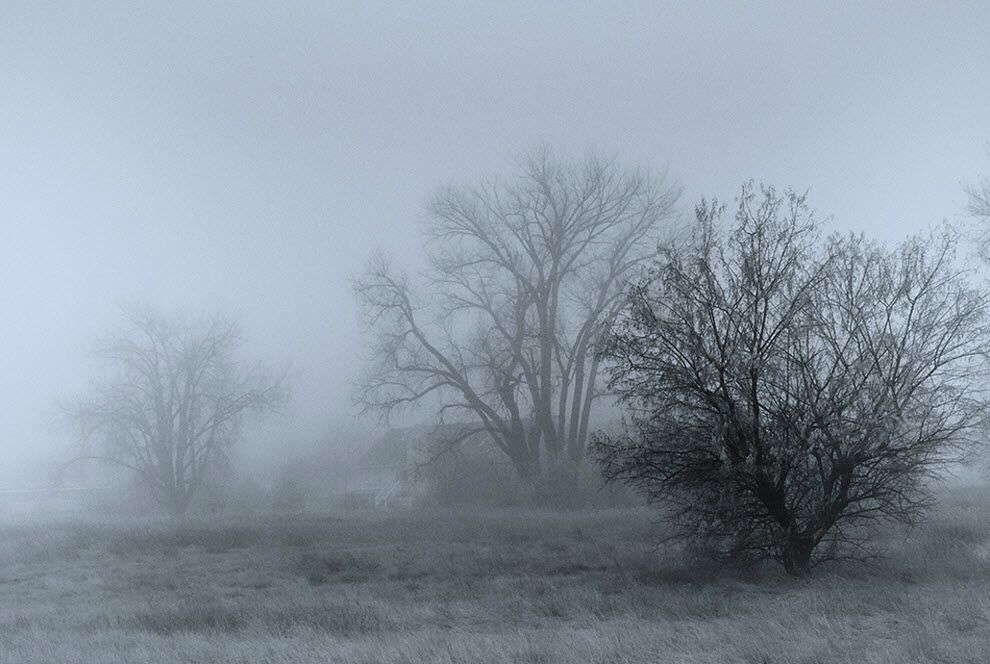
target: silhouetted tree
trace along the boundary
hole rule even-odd
[[[526,481],[539,482],[557,471],[572,472],[583,460],[593,399],[599,394],[597,351],[602,324],[615,314],[628,276],[645,260],[654,255],[663,223],[671,218],[678,192],[659,178],[592,157],[578,163],[563,162],[544,149],[530,155],[516,180],[441,190],[430,203],[427,230],[431,263],[420,289],[379,259],[354,284],[364,311],[372,354],[359,399],[368,410],[387,416],[399,409],[417,406],[434,410],[438,420],[469,422],[464,438],[484,430]]]
[[[632,412],[625,435],[595,441],[606,477],[628,482],[671,509],[681,537],[704,539],[727,555],[754,554],[778,560],[790,574],[804,574],[821,561],[860,553],[874,521],[885,518],[909,521],[927,504],[926,480],[970,441],[984,406],[987,299],[954,264],[955,237],[949,232],[908,240],[892,251],[856,236],[822,239],[804,196],[745,185],[731,229],[720,224],[724,206],[704,202],[697,208],[695,233],[689,242],[665,247],[650,276],[632,289],[627,306],[615,322],[603,354],[611,366],[611,385]]]
[[[202,319],[168,318],[139,308],[127,311],[127,327],[122,333],[98,344],[96,355],[107,372],[94,386],[90,395],[64,408],[73,422],[80,427],[87,448],[79,458],[101,459],[132,469],[153,492],[158,502],[176,516],[185,513],[193,497],[215,470],[219,468],[238,435],[242,416],[249,411],[271,411],[281,404],[285,396],[284,380],[259,366],[247,368],[235,358],[242,340],[237,323],[222,315]],[[97,443],[96,449],[89,449],[89,441]]]

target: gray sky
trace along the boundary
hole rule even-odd
[[[347,281],[376,246],[413,260],[423,203],[435,186],[505,171],[516,155],[542,141],[571,155],[594,147],[635,164],[665,168],[685,187],[684,210],[710,193],[729,198],[747,177],[811,190],[810,203],[836,224],[890,239],[960,213],[964,197],[959,184],[990,172],[990,4],[985,2],[797,3],[604,2],[394,3],[50,3],[4,0],[0,5],[0,325],[3,468],[0,483],[23,472],[65,442],[63,433],[45,424],[55,397],[71,395],[85,384],[85,343],[113,326],[120,301],[142,299],[168,308],[208,308],[218,304],[242,316],[254,352],[278,364],[291,357],[296,373],[294,401],[281,421],[264,428],[253,445],[313,440],[346,415],[359,347],[355,307]]]

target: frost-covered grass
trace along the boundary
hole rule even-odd
[[[745,571],[720,569],[707,560],[685,560],[680,551],[655,547],[658,528],[648,510],[573,513],[484,511],[350,514],[316,517],[131,522],[60,521],[0,524],[0,662],[646,662],[990,662],[990,491],[953,490],[925,525],[912,530],[885,530],[880,536],[888,558],[877,563],[836,565],[805,580],[789,579],[771,567]]]

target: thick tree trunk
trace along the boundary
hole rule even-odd
[[[796,534],[792,534],[787,537],[783,544],[781,554],[781,563],[789,575],[798,577],[807,575],[811,570],[812,554],[816,545],[812,538]]]

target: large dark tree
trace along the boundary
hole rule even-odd
[[[755,554],[779,561],[791,574],[802,574],[821,561],[861,552],[870,525],[879,519],[911,520],[927,502],[926,480],[968,443],[982,415],[987,299],[954,264],[955,238],[948,231],[906,241],[891,251],[857,236],[822,239],[803,196],[744,186],[733,224],[723,225],[723,205],[701,203],[692,240],[664,249],[649,278],[632,288],[626,308],[614,324],[604,355],[611,368],[611,384],[632,413],[626,435],[596,442],[606,477],[627,481],[670,509],[683,537],[701,537],[728,555]]]
[[[200,318],[168,317],[143,309],[127,311],[127,325],[120,333],[98,343],[95,355],[105,370],[88,395],[65,407],[68,415],[80,429],[87,444],[81,458],[101,459],[133,470],[152,491],[160,504],[174,515],[183,514],[198,491],[225,460],[231,445],[235,442],[243,415],[250,411],[269,411],[281,404],[285,396],[284,380],[261,367],[244,365],[236,356],[242,339],[235,321],[220,315]]]
[[[597,353],[602,325],[615,314],[628,276],[656,252],[657,240],[671,216],[678,192],[658,177],[594,157],[575,163],[560,160],[546,150],[537,150],[526,160],[516,178],[442,190],[431,201],[426,229],[431,263],[417,286],[379,260],[356,280],[355,288],[363,307],[371,356],[358,399],[368,410],[387,416],[402,408],[420,408],[435,415],[439,422],[462,422],[463,438],[483,431],[526,480],[539,483],[550,471],[574,469],[584,458],[593,399],[599,394]]]

